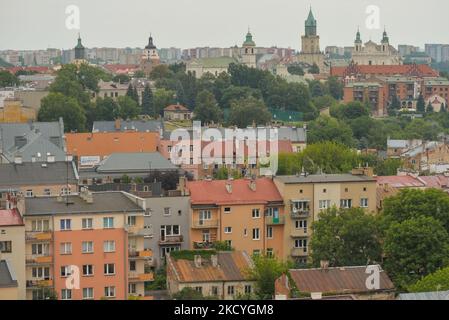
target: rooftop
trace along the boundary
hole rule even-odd
[[[191,201],[193,205],[210,204],[222,205],[227,204],[253,204],[257,203],[264,204],[271,202],[282,202],[283,199],[273,181],[268,178],[260,178],[254,180],[254,189],[251,188],[251,179],[225,180],[215,180],[191,181],[187,182],[187,188],[189,189],[191,197]]]
[[[104,160],[100,164],[96,171],[100,173],[117,172],[139,172],[151,170],[177,170],[177,167],[168,160],[163,157],[159,152],[153,152],[151,153],[116,153],[112,154]]]
[[[78,195],[71,195],[67,197],[62,197],[62,201],[58,201],[58,197],[45,197],[27,198],[25,199],[26,209],[24,216],[49,215],[87,213],[91,214],[100,213],[114,213],[137,212],[143,212],[143,210],[123,193],[111,191],[109,192],[104,192],[92,193],[93,200],[92,204],[83,199]],[[67,198],[69,203],[67,206]]]
[[[207,282],[230,281],[243,281],[248,279],[245,273],[247,269],[251,267],[252,263],[250,258],[245,252],[235,251],[230,252],[218,252],[217,254],[218,266],[214,266],[210,258],[201,257],[201,266],[197,267],[194,261],[187,259],[175,259],[170,256],[168,257],[167,266],[172,269],[177,281],[184,283],[195,282]]]
[[[367,176],[362,175],[344,174],[323,174],[319,175],[315,174],[316,175],[309,175],[305,176],[301,175],[287,176],[277,176],[276,179],[286,184],[311,183],[329,183],[350,182],[371,182],[376,181],[375,178]]]
[[[92,132],[110,132],[125,131],[148,132],[159,132],[163,127],[163,122],[159,120],[150,120],[146,121],[142,120],[121,120],[117,121],[94,121],[93,126]]]
[[[331,75],[336,76],[343,77],[347,73],[373,74],[388,75],[417,75],[423,77],[438,77],[439,73],[427,65],[361,65],[353,64],[346,67],[346,66],[331,67]]]
[[[183,112],[190,112],[190,110],[186,107],[182,105],[178,104],[173,104],[175,105],[170,105],[164,108],[164,111],[168,111]]]
[[[228,57],[219,57],[215,58],[206,58],[196,59],[190,62],[192,64],[197,64],[201,65],[205,68],[227,68],[231,63],[235,63],[237,62],[234,58]]]
[[[23,226],[24,224],[21,216],[17,209],[11,209],[7,210],[0,210],[0,227],[17,226]]]

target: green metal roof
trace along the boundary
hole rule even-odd
[[[213,67],[220,68],[226,68],[232,63],[237,63],[237,60],[233,58],[229,57],[219,57],[215,58],[205,58],[197,59],[193,62],[199,64],[206,68],[215,68]]]
[[[252,35],[249,30],[248,33],[247,32],[245,43],[244,41],[243,46],[254,46],[256,45],[252,38]]]

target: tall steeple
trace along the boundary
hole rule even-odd
[[[81,39],[80,34],[78,34],[78,39],[77,44],[75,48],[75,59],[77,60],[81,60],[85,59],[85,48],[82,44],[82,40]]]
[[[386,31],[386,27],[384,27],[383,37],[382,39],[382,43],[389,43],[389,39],[388,35]]]
[[[256,56],[255,47],[256,45],[253,39],[253,37],[250,31],[249,27],[248,26],[248,31],[246,35],[246,38],[242,45],[243,49],[242,56],[243,61],[242,62],[249,67],[254,68],[258,67],[257,66],[256,61]]]
[[[306,21],[305,22],[305,35],[308,36],[316,36],[317,34],[317,22],[313,14],[311,6],[310,9],[308,17]]]

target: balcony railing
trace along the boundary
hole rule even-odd
[[[51,241],[53,237],[53,235],[52,231],[26,231],[25,234],[26,240],[29,241]]]
[[[153,255],[152,251],[148,250],[129,250],[128,254],[129,258],[138,259],[151,259]]]
[[[149,229],[145,228],[141,226],[127,225],[125,225],[125,229],[127,230],[129,236],[141,236],[148,237],[153,235],[153,232]]]
[[[44,254],[42,255],[27,255],[26,258],[26,264],[51,264],[53,263],[53,259],[52,255],[48,254]]]
[[[265,216],[265,221],[266,225],[284,225],[285,223],[285,218],[284,216],[280,216],[276,218],[272,216],[267,216],[266,218]]]
[[[291,214],[291,218],[295,219],[302,218],[306,218],[310,216],[310,211],[309,209],[305,210],[301,209],[292,209]]]
[[[148,273],[129,272],[128,274],[128,278],[129,282],[139,282],[152,281],[154,280],[154,276],[152,272]]]
[[[217,228],[219,224],[219,221],[217,220],[194,220],[192,224],[192,228]]]
[[[182,235],[172,235],[168,236],[161,236],[159,240],[159,244],[165,245],[170,244],[174,244],[181,243],[184,241]]]
[[[48,279],[46,280],[27,280],[26,283],[26,287],[29,288],[38,288],[53,287],[53,281],[52,279]]]
[[[307,247],[305,248],[292,248],[291,252],[291,256],[294,257],[301,257],[308,256],[308,252]]]
[[[290,236],[294,238],[299,237],[307,237],[308,235],[308,229],[306,228],[297,228],[299,229],[293,228],[291,231]]]
[[[213,247],[213,243],[211,242],[204,242],[194,241],[193,244],[194,249],[212,249]]]

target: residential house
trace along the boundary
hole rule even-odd
[[[251,295],[254,292],[255,282],[250,279],[247,272],[253,265],[250,256],[245,252],[238,251],[213,253],[209,255],[201,254],[193,252],[188,252],[193,258],[187,258],[181,255],[187,253],[181,251],[180,254],[172,253],[167,255],[167,291],[172,295],[177,293],[186,288],[191,288],[206,297],[212,297],[218,299],[228,300],[235,299],[239,296]]]
[[[164,108],[164,119],[170,121],[176,121],[191,120],[193,117],[193,112],[186,107],[178,103],[178,104],[174,105],[170,105]]]
[[[146,233],[144,226],[145,208],[142,208],[122,192],[110,192],[92,193],[84,190],[78,195],[72,195],[65,197],[42,197],[25,199],[26,210],[24,214],[26,239],[26,276],[30,284],[26,299],[45,299],[49,292],[54,292],[60,300],[101,299],[126,299],[130,296],[144,296],[144,282],[153,280],[153,275],[146,266],[147,261],[151,260],[152,252],[144,249],[144,237]]]
[[[259,178],[257,179],[220,180],[208,180],[187,182],[187,187],[191,200],[191,210],[190,247],[194,249],[211,248],[216,241],[224,241],[231,247],[249,254],[265,254],[284,257],[283,246],[285,217],[283,199],[272,180],[268,178]]]
[[[379,265],[359,266],[331,267],[327,267],[324,262],[321,268],[305,269],[291,269],[288,271],[290,279],[294,282],[296,293],[302,296],[309,296],[309,299],[342,299],[371,300],[389,300],[394,299],[394,293],[395,289],[394,285],[385,271]],[[281,300],[290,299],[294,294],[286,279],[285,273],[281,278],[277,279],[275,286],[275,294],[277,299]],[[369,278],[374,272],[378,274],[378,282],[375,281],[369,282]]]
[[[387,141],[387,157],[390,158],[400,158],[401,155],[409,149],[422,144],[422,140],[415,139],[407,140],[397,140],[388,138]]]
[[[320,212],[331,207],[344,208],[360,207],[371,213],[376,211],[376,180],[373,176],[372,169],[368,168],[362,168],[360,169],[354,169],[351,174],[327,174],[311,175],[279,176],[274,178],[274,182],[279,191],[282,196],[285,207],[285,213],[284,236],[282,240],[283,252],[283,258],[292,260],[301,265],[307,263],[310,250],[309,246],[312,232],[312,224],[319,219]]]
[[[36,111],[33,109],[28,107],[24,107],[19,99],[15,98],[4,99],[3,107],[0,107],[0,123],[25,123],[31,121],[36,121]]]

